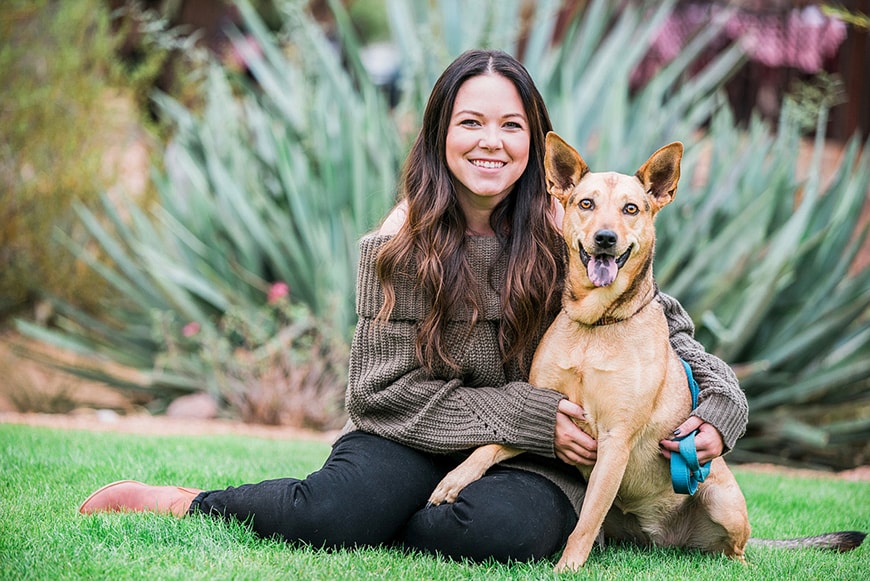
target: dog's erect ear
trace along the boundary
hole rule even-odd
[[[584,175],[589,172],[588,166],[576,150],[555,133],[551,131],[546,134],[546,150],[544,160],[545,172],[547,183],[547,188],[550,194],[556,197],[563,205],[567,204],[567,199],[573,189]]]
[[[680,175],[680,163],[683,151],[683,145],[679,142],[674,142],[657,150],[640,168],[636,173],[636,177],[641,181],[645,190],[652,195],[656,211],[671,202],[675,195]]]

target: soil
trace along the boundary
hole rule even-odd
[[[184,417],[155,416],[144,414],[122,416],[110,410],[78,410],[77,412],[66,414],[0,412],[0,423],[22,424],[57,429],[124,433],[150,435],[195,436],[210,435],[240,435],[273,439],[287,439],[332,442],[338,435],[338,431],[322,432],[287,426],[271,426],[245,423],[227,419],[199,419]]]

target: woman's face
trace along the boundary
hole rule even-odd
[[[513,83],[502,75],[487,74],[469,78],[460,87],[455,100],[446,139],[446,154],[447,164],[454,178],[460,204],[467,213],[469,208],[493,208],[510,193],[515,183],[525,170],[529,159],[530,140],[529,125],[521,99]]]

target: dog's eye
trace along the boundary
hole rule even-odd
[[[590,210],[594,208],[594,202],[590,199],[583,199],[579,202],[578,206],[582,209],[586,210]]]
[[[624,205],[623,212],[626,214],[630,215],[634,215],[638,213],[639,209],[637,205],[631,203]]]

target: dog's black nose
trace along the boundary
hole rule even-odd
[[[611,230],[600,230],[595,234],[594,238],[596,245],[601,249],[606,249],[611,248],[617,244],[617,234]]]

